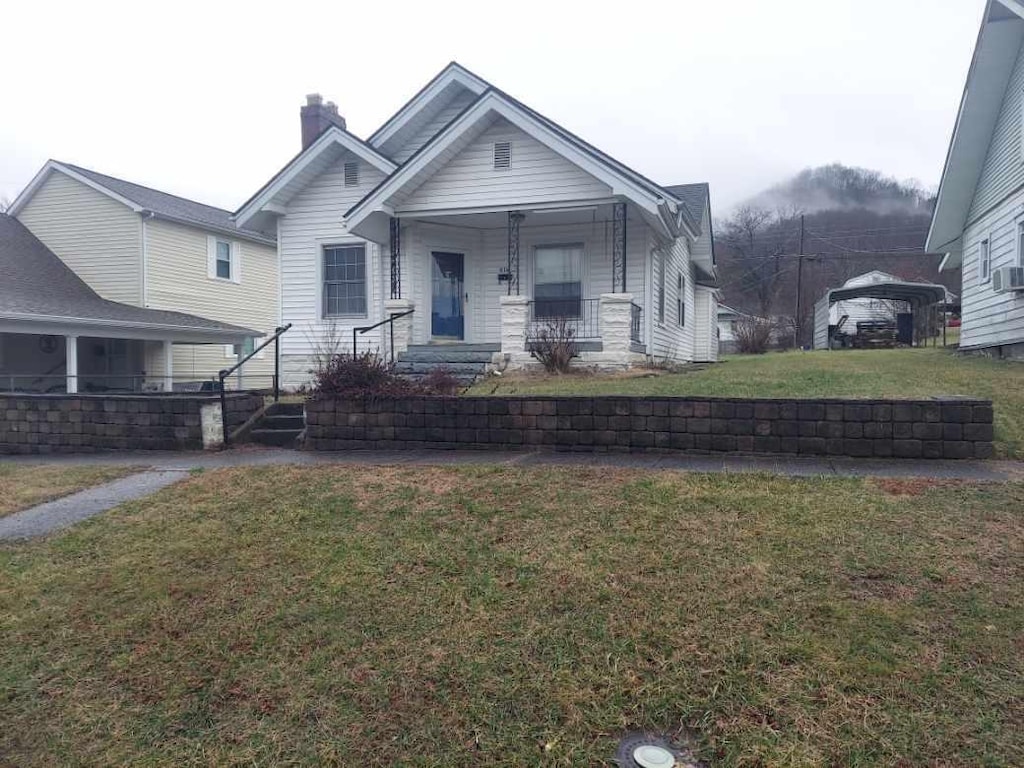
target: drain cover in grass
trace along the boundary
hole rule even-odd
[[[614,761],[622,768],[701,768],[700,764],[694,760],[689,750],[673,744],[665,738],[655,734],[640,732],[633,732],[625,735],[620,742]]]

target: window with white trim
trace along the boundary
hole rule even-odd
[[[1017,253],[1016,252],[1018,266],[1024,266],[1024,220],[1017,221],[1017,235],[1016,239]]]
[[[218,278],[231,280],[232,275],[232,252],[231,243],[228,241],[216,240],[215,267],[215,273]]]
[[[322,312],[324,317],[366,316],[367,310],[366,249],[364,244],[325,246],[323,250],[323,259]]]
[[[581,316],[582,306],[582,284],[583,250],[582,244],[571,244],[559,246],[540,246],[535,249],[534,278],[534,317],[539,318],[577,318]]]
[[[208,275],[210,279],[224,280],[236,283],[241,283],[241,263],[239,246],[236,242],[210,235],[208,239]]]
[[[990,240],[986,238],[979,243],[979,283],[986,283],[990,280],[991,274]]]

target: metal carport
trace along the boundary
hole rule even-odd
[[[857,298],[868,298],[907,302],[915,316],[919,309],[944,303],[946,299],[946,288],[940,284],[896,281],[886,281],[831,289],[815,303],[813,349],[830,349],[830,335],[829,318],[831,305],[839,301]]]

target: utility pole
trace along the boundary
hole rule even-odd
[[[802,326],[802,298],[801,294],[802,286],[802,270],[804,254],[804,239],[805,231],[804,224],[805,216],[801,213],[800,220],[800,234],[798,264],[798,271],[796,287],[796,310],[795,325],[794,348],[800,349],[800,338]]]

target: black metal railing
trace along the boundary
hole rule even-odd
[[[413,314],[415,310],[412,309],[407,311],[399,313],[393,313],[387,318],[375,324],[368,326],[354,327],[352,331],[352,354],[354,358],[358,353],[358,343],[357,336],[361,335],[387,324],[389,325],[389,339],[390,361],[394,362],[395,358],[394,341],[394,321]]]
[[[293,324],[289,323],[287,325],[276,328],[271,336],[233,366],[218,373],[218,388],[220,393],[221,409],[221,419],[223,435],[223,443],[226,448],[230,443],[230,437],[227,420],[226,393],[225,380],[270,344],[274,344],[274,373],[272,379],[273,398],[276,403],[280,397],[280,337],[291,328]]]
[[[642,343],[642,309],[637,303],[631,303],[631,314],[630,341],[637,343]]]
[[[139,372],[122,374],[104,374],[82,373],[69,378],[75,379],[77,394],[158,394],[217,392],[221,386],[216,374],[206,378],[192,374],[169,376]],[[67,394],[69,377],[65,374],[36,374],[2,373],[0,377],[0,393],[51,394]],[[255,376],[264,381],[263,389],[272,387],[271,376]],[[252,374],[246,374],[246,383],[251,384]],[[259,388],[247,385],[248,389]]]
[[[535,299],[528,302],[527,339],[534,339],[544,330],[555,324],[565,323],[566,327],[571,329],[573,340],[600,340],[600,299],[564,298],[556,299]]]

